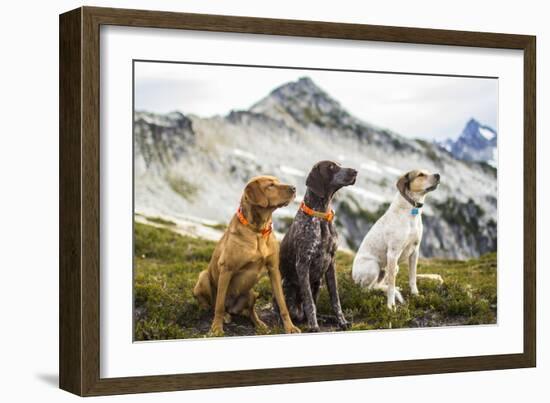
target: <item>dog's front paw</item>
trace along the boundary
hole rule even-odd
[[[254,325],[257,331],[260,332],[264,333],[268,331],[269,329],[266,323],[262,321],[259,319],[257,319],[254,323]]]
[[[343,330],[347,330],[351,328],[351,324],[346,320],[343,318],[338,321],[338,325],[339,329]]]
[[[307,330],[308,333],[315,333],[320,332],[320,328],[317,324],[316,326],[309,326]]]
[[[223,323],[213,323],[211,327],[208,335],[211,337],[220,337],[224,335]]]
[[[399,288],[396,288],[395,291],[395,300],[400,304],[404,304],[404,299]],[[394,303],[395,305],[395,302]]]
[[[230,324],[232,322],[232,318],[231,314],[227,313],[224,316],[223,320],[224,324]]]
[[[293,324],[291,323],[292,324],[285,325],[285,333],[292,334],[301,333],[301,330]]]
[[[411,291],[410,289],[411,295],[416,296],[420,295],[419,294],[419,291],[417,287],[418,286],[411,286]]]

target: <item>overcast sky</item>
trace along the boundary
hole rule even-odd
[[[498,130],[498,80],[492,79],[425,76],[390,74],[298,70],[263,68],[214,66],[163,63],[135,62],[135,106],[137,110],[165,113],[177,110],[185,114],[194,114],[205,117],[228,114],[232,109],[247,109],[279,86],[304,76],[309,77],[353,115],[377,126],[390,129],[406,137],[432,139],[456,138],[471,117]]]

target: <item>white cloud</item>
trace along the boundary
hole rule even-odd
[[[456,137],[471,117],[497,129],[498,95],[498,80],[491,79],[408,75],[398,74],[360,73],[264,68],[137,62],[135,68],[135,100],[137,109],[163,113],[176,110],[201,116],[224,115],[233,109],[246,109],[280,85],[306,75],[337,100],[351,113],[359,118],[378,126],[390,129],[405,136],[430,139]]]

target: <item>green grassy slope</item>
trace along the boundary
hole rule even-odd
[[[383,292],[361,289],[353,283],[350,272],[353,255],[338,252],[337,265],[339,288],[342,305],[347,318],[352,324],[352,330],[480,324],[496,324],[496,254],[490,254],[477,259],[465,261],[432,259],[420,261],[418,272],[440,274],[446,282],[442,285],[430,280],[418,280],[420,296],[411,297],[407,284],[407,267],[402,265],[397,281],[405,300],[405,304],[399,304],[395,312],[388,310]],[[135,340],[155,340],[198,337],[205,337],[209,329],[212,313],[199,307],[191,293],[199,272],[207,267],[215,242],[178,235],[167,229],[136,223],[135,228]],[[271,309],[271,288],[266,276],[255,286],[260,295],[257,305],[261,318],[270,326],[270,334],[281,333],[282,329]],[[321,330],[328,331],[336,330],[326,290],[323,286],[318,303]],[[256,333],[247,318],[235,317],[231,323],[225,326],[226,335],[252,335]]]

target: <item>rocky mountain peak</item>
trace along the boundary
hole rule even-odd
[[[298,79],[297,81],[284,84],[277,88],[271,92],[282,92],[287,90],[290,91],[295,91],[299,93],[305,92],[314,93],[322,93],[326,95],[322,89],[314,83],[312,79],[306,76],[305,76]]]
[[[253,110],[263,109],[263,107],[272,105],[271,101],[275,101],[280,105],[284,107],[291,107],[298,103],[304,105],[324,107],[341,108],[340,104],[322,89],[318,86],[308,77],[302,77],[296,81],[284,84],[274,89],[268,96],[261,100],[252,107]]]
[[[497,132],[489,126],[482,124],[474,118],[470,118],[466,124],[460,135],[456,140],[449,139],[437,144],[448,151],[456,158],[469,161],[479,161],[486,162],[492,166],[496,166],[496,162]]]
[[[302,77],[296,81],[290,82],[276,88],[267,96],[252,106],[250,110],[251,112],[264,114],[276,119],[287,121],[290,119],[301,125],[306,127],[312,124],[323,127],[330,127],[351,119],[349,113],[343,109],[339,102],[334,99],[308,77]]]
[[[266,116],[285,125],[285,126],[298,132],[305,129],[309,132],[356,139],[392,151],[414,150],[413,142],[387,130],[378,128],[352,115],[335,99],[308,77],[302,77],[297,80],[283,84],[275,89],[268,95],[252,106],[248,111],[259,116]]]
[[[472,118],[470,118],[466,124],[462,132],[461,136],[466,137],[472,137],[478,132],[479,128],[481,125],[476,119]]]
[[[471,118],[467,123],[460,136],[462,139],[469,140],[478,141],[482,143],[486,143],[495,140],[497,135],[495,131],[491,128],[480,123],[475,119]]]

